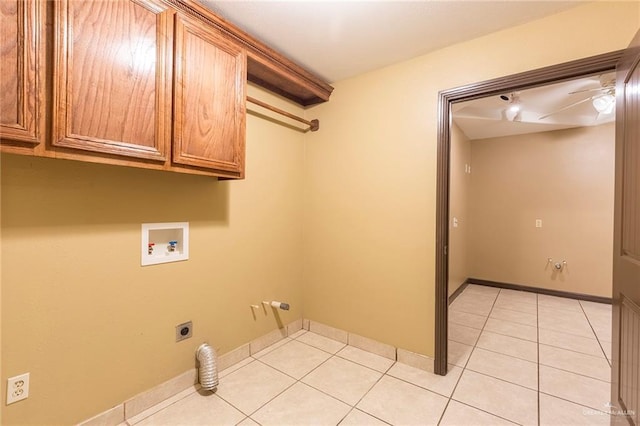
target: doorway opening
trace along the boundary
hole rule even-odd
[[[514,98],[507,95],[520,91],[588,76],[601,75],[614,71],[618,61],[622,56],[623,51],[619,51],[509,76],[440,92],[439,103],[437,190],[436,235],[436,334],[434,372],[440,375],[447,375],[447,365],[448,332],[449,274],[449,255],[450,239],[449,230],[450,208],[450,172],[452,121],[452,111],[455,105],[464,102],[489,97],[507,96],[504,101],[514,103]],[[513,117],[509,116],[508,121],[517,119],[517,111],[513,111]]]

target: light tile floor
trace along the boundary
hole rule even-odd
[[[449,328],[449,373],[443,378],[303,330],[267,348],[248,359],[220,373],[220,383],[216,394],[202,393],[191,388],[128,421],[130,425],[375,425],[608,425],[610,420],[607,414],[610,388],[610,350],[611,306],[562,298],[474,285],[469,285],[450,307]]]

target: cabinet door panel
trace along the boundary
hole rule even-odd
[[[4,141],[21,142],[31,145],[38,144],[43,136],[43,93],[44,47],[44,26],[45,2],[33,0],[1,0],[0,5],[0,62],[2,66],[2,74],[0,80],[0,136]]]
[[[174,140],[173,161],[177,163],[239,173],[243,175],[244,167],[246,61],[246,52],[236,44],[228,40],[214,29],[177,14],[176,19],[175,83],[174,116]]]
[[[63,0],[58,3],[56,27],[56,109],[54,145],[98,152],[165,161],[170,141],[171,18],[172,12],[161,3],[151,0],[130,0],[84,1]]]

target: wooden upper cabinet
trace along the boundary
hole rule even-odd
[[[91,1],[59,0],[55,3],[55,39],[53,137],[52,144],[56,146],[123,156],[162,161],[168,161],[171,133],[171,117],[172,27],[174,11],[161,2],[154,0],[125,0]]]
[[[244,48],[217,29],[182,14],[177,14],[175,30],[175,58],[173,163],[219,170],[231,177],[244,177],[245,115],[246,73],[246,52]]]
[[[44,139],[44,121],[45,23],[45,2],[33,0],[0,0],[0,62],[1,66],[0,85],[0,137],[3,143],[32,146],[39,144]]]
[[[333,88],[261,42],[222,19],[197,0],[0,0],[0,151],[5,152],[215,176],[226,178],[243,178],[245,165],[246,78],[304,105],[327,101]]]

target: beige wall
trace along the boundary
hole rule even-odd
[[[600,126],[472,141],[472,154],[473,168],[470,199],[471,229],[470,243],[471,276],[475,278],[608,297],[612,295],[613,210],[615,125],[609,124]],[[567,267],[561,274],[546,262],[548,258],[558,261],[567,260]],[[536,219],[542,220],[542,228],[535,228]]]
[[[82,420],[193,367],[194,349],[202,340],[210,340],[223,353],[277,327],[274,317],[253,319],[248,304],[274,297],[290,302],[293,310],[281,313],[283,323],[302,316],[427,355],[433,355],[436,100],[438,90],[623,48],[640,25],[638,3],[592,3],[542,20],[450,47],[400,64],[337,83],[331,102],[308,110],[307,116],[321,119],[321,131],[305,135],[250,115],[247,132],[247,179],[240,182],[218,182],[211,179],[110,166],[11,156],[2,157],[2,388],[9,376],[31,371],[30,399],[2,408],[3,424],[66,424]],[[140,222],[175,221],[191,222],[191,259],[187,262],[140,268],[139,261]],[[194,338],[176,345],[173,326],[189,319],[194,320]],[[287,110],[303,113],[289,104]]]
[[[450,296],[470,277],[469,258],[470,219],[469,214],[469,200],[471,185],[471,174],[469,173],[472,159],[471,152],[472,146],[470,141],[456,124],[452,122],[451,131],[450,165],[449,226],[449,266],[448,295]],[[457,226],[454,228],[454,218],[457,219]]]
[[[30,371],[31,387],[29,399],[6,407],[2,401],[3,424],[61,425],[75,423],[96,414],[193,367],[195,348],[204,341],[210,341],[222,354],[278,327],[272,314],[253,317],[249,305],[273,298],[291,303],[291,311],[278,311],[283,324],[302,317],[302,207],[303,134],[250,114],[247,131],[247,178],[243,181],[220,181],[212,178],[58,160],[2,155],[2,398],[7,377]],[[140,267],[140,223],[166,221],[190,221],[190,259],[184,262]],[[194,337],[175,344],[175,325],[193,319]],[[301,115],[303,110],[255,90],[251,93]]]
[[[433,356],[434,350],[434,262],[437,108],[438,91],[484,80],[625,48],[640,26],[640,14],[638,2],[596,2],[580,6],[550,17],[453,46],[392,66],[336,83],[331,101],[310,110],[307,117],[320,118],[321,130],[307,136],[305,172],[305,214],[304,315],[308,318],[407,349]]]

